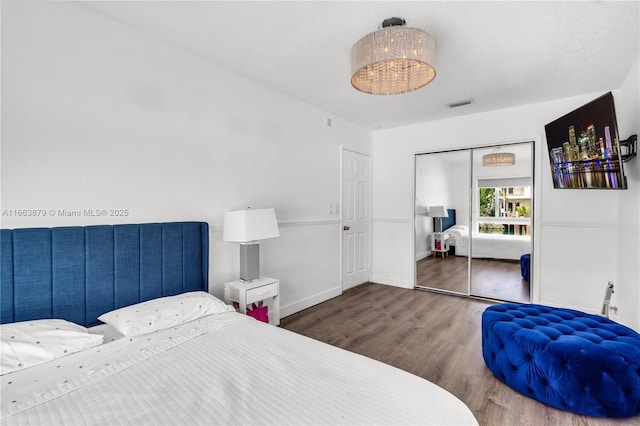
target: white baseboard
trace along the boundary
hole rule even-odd
[[[424,252],[416,253],[416,261],[419,261],[425,258],[430,256],[433,253],[430,251],[426,251]]]
[[[372,275],[371,278],[371,282],[376,283],[388,285],[408,289],[414,288],[408,280],[403,280],[386,276]]]
[[[340,287],[336,287],[320,293],[319,293],[285,306],[280,306],[280,314],[281,318],[288,316],[338,296],[342,294],[342,290]]]

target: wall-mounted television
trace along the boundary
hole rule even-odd
[[[555,120],[545,126],[545,130],[554,188],[597,189],[627,189],[627,183],[623,171],[613,95],[610,91],[604,95]]]

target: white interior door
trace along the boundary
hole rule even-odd
[[[369,281],[370,273],[370,183],[371,178],[370,169],[370,158],[366,155],[343,149],[342,154],[342,270],[342,288],[345,290],[359,284]]]

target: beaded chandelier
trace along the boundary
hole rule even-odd
[[[515,163],[515,153],[499,152],[495,153],[487,154],[482,156],[482,163],[484,167],[494,167],[513,166]]]
[[[436,72],[432,65],[435,54],[435,40],[426,32],[418,29],[406,27],[404,18],[391,18],[384,21],[381,25],[381,29],[365,36],[354,45],[351,51],[351,68],[352,74],[351,83],[353,87],[362,92],[380,95],[390,95],[403,93],[415,90],[426,85],[435,78]]]

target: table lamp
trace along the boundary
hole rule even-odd
[[[273,208],[265,209],[250,209],[226,212],[224,218],[223,240],[230,242],[240,242],[240,281],[251,281],[260,278],[259,241],[267,238],[279,237],[279,231],[274,210]]]
[[[427,216],[436,218],[436,224],[437,224],[435,232],[442,232],[442,217],[448,217],[448,213],[444,206],[432,206],[429,207]]]

